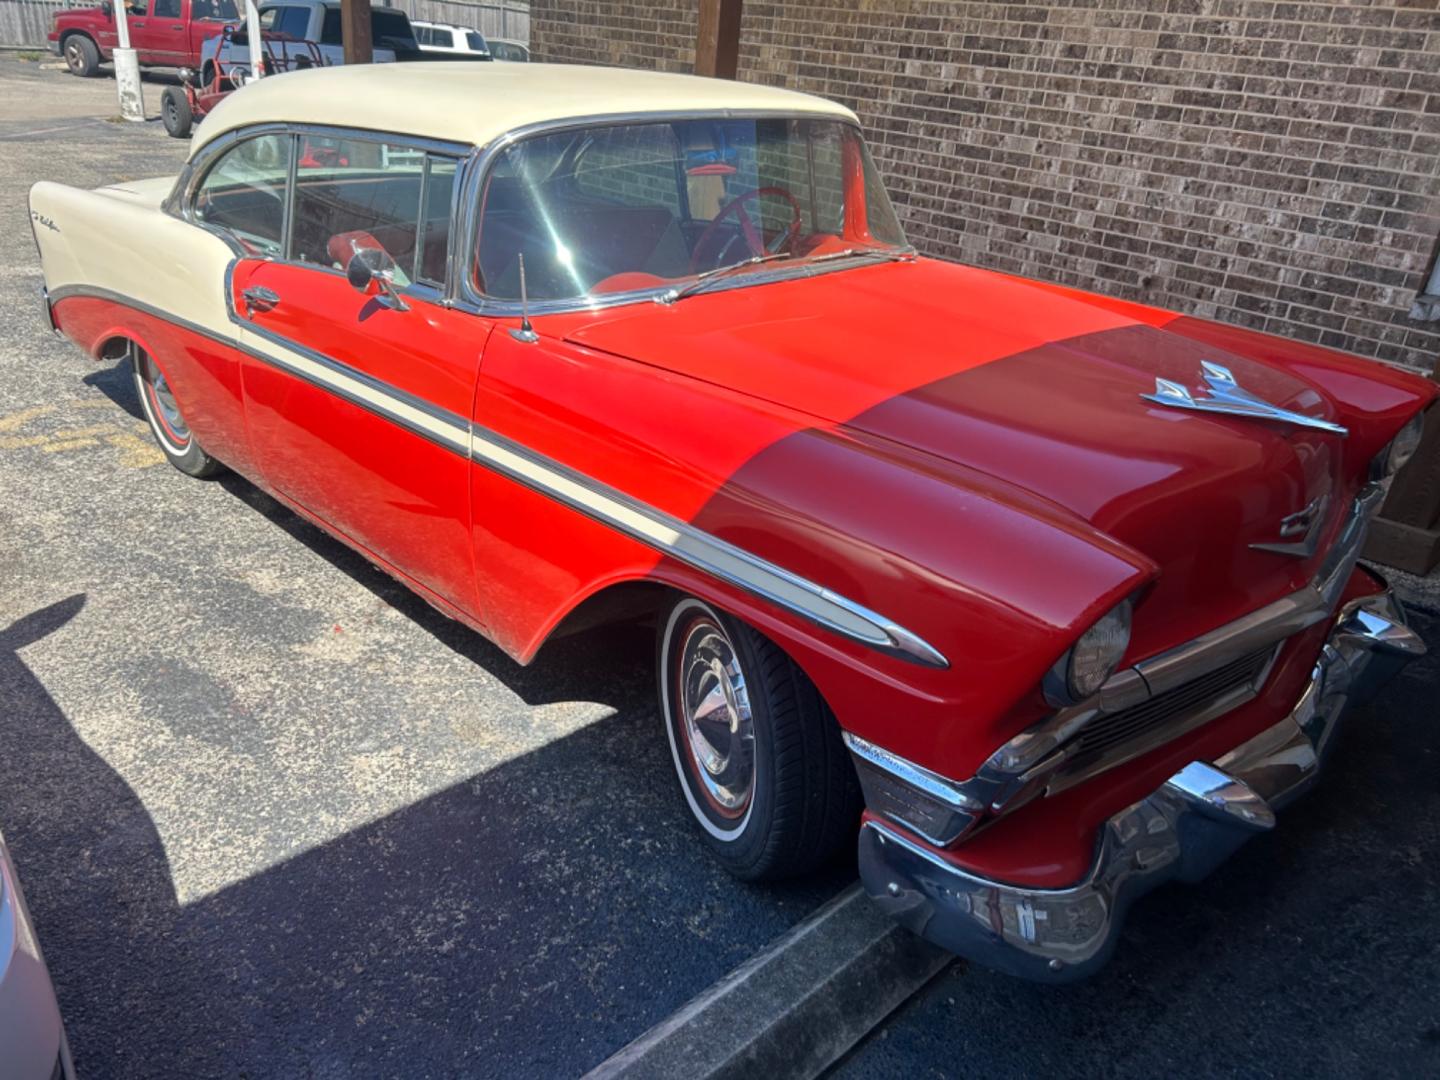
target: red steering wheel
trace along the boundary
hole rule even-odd
[[[783,198],[791,204],[792,220],[775,244],[773,250],[778,251],[794,243],[802,227],[802,212],[799,203],[790,191],[778,186],[767,186],[750,190],[737,196],[722,207],[698,238],[692,252],[689,270],[694,274],[700,267],[701,255],[723,220],[733,212],[737,218],[744,238],[753,257],[765,254],[767,250],[761,232],[743,207],[746,202],[768,195]],[[731,244],[727,243],[716,255],[723,255]]]

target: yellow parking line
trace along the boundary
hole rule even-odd
[[[23,426],[31,420],[49,414],[55,410],[55,405],[39,405],[13,413],[0,419],[0,432],[13,431]]]
[[[154,443],[140,438],[128,432],[114,432],[107,437],[107,442],[122,452],[119,461],[123,467],[134,468],[143,468],[164,463],[165,459],[164,455]]]

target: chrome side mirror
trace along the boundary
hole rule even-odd
[[[387,253],[377,248],[364,247],[356,249],[347,266],[346,275],[350,285],[363,294],[375,297],[379,303],[394,310],[409,310],[394,283],[393,261]]]

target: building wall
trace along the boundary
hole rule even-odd
[[[899,0],[745,2],[739,77],[825,95],[850,105],[859,115],[913,241],[926,253],[1075,285],[1309,340],[1429,371],[1440,351],[1440,323],[1414,318],[1440,228],[1440,0],[1389,3],[1250,0],[1054,0],[1042,3]],[[534,0],[531,38],[538,59],[689,71],[693,61],[697,0]]]

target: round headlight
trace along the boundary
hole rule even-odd
[[[1104,616],[1080,638],[1070,652],[1066,677],[1067,689],[1072,699],[1078,702],[1095,694],[1113,672],[1123,656],[1130,640],[1132,604],[1128,599]]]
[[[1424,414],[1417,414],[1401,428],[1386,450],[1384,475],[1388,477],[1394,475],[1413,457],[1421,442],[1424,426]]]

